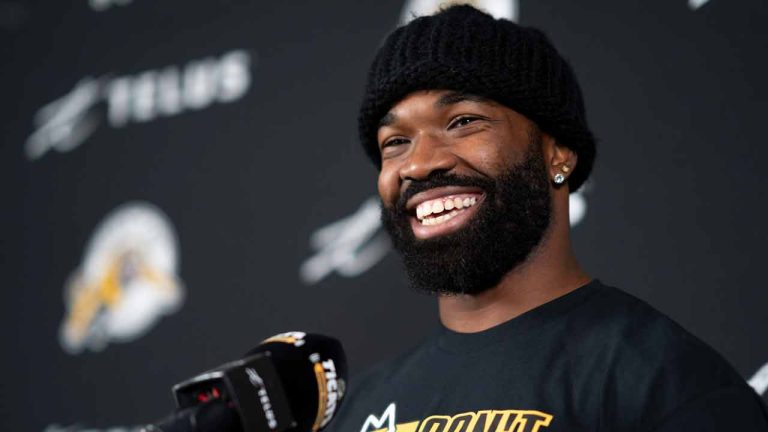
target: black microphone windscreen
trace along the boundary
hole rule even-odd
[[[296,430],[301,432],[316,431],[326,426],[337,411],[346,390],[347,378],[347,363],[345,354],[339,341],[331,337],[301,332],[280,333],[267,339],[247,354],[268,353],[284,388],[292,414],[297,424]]]

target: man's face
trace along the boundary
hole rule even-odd
[[[540,242],[550,222],[549,181],[542,153],[541,134],[532,122],[509,108],[480,97],[449,91],[422,91],[411,94],[396,104],[382,120],[377,136],[382,158],[378,186],[383,205],[382,220],[396,247],[403,255],[407,271],[414,287],[429,292],[463,294],[475,294],[495,286],[504,275],[523,262]]]

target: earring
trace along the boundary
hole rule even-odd
[[[557,173],[554,177],[554,183],[558,185],[559,185],[563,184],[565,180],[565,176],[561,173]]]
[[[562,170],[563,172],[567,174],[570,170],[570,167],[566,165],[563,165]]]

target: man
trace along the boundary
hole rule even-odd
[[[338,431],[488,432],[503,431],[768,431],[768,416],[763,402],[717,353],[645,303],[592,278],[580,266],[570,245],[568,197],[588,178],[595,155],[595,141],[587,125],[581,92],[571,69],[540,31],[491,17],[468,6],[454,6],[430,17],[421,17],[390,34],[372,64],[359,121],[361,139],[370,157],[380,168],[378,186],[383,206],[382,219],[404,261],[410,280],[416,288],[437,294],[442,329],[415,349],[356,382],[332,428]]]

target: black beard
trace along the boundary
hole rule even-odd
[[[477,294],[496,286],[505,274],[523,264],[543,238],[551,220],[551,206],[549,184],[540,143],[540,135],[534,136],[524,160],[494,179],[460,176],[436,172],[424,181],[413,181],[393,209],[382,205],[382,223],[392,238],[394,246],[403,257],[406,270],[412,285],[417,290],[432,294]],[[407,200],[417,193],[434,188],[449,185],[479,187],[487,194],[474,216],[459,230],[436,238],[423,240],[415,238],[410,223],[411,213],[404,208]]]

